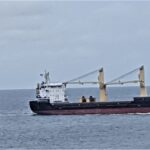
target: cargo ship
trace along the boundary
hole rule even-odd
[[[149,113],[150,111],[150,98],[147,93],[147,90],[145,85],[144,72],[144,66],[142,66],[138,68],[133,70],[128,73],[124,74],[117,78],[109,82],[105,83],[104,80],[104,72],[103,68],[96,70],[99,74],[98,77],[98,81],[94,82],[95,81],[88,81],[84,82],[80,81],[80,79],[91,74],[95,72],[95,71],[89,73],[69,81],[61,83],[54,83],[50,82],[49,76],[49,72],[44,72],[46,73],[41,75],[45,77],[43,82],[37,84],[36,93],[36,99],[34,100],[29,101],[29,103],[30,107],[33,112],[33,113],[41,115],[75,115],[96,114],[117,114],[138,113]],[[133,99],[126,101],[108,101],[107,86],[117,84],[126,84],[128,83],[139,83],[140,90],[140,94],[139,97],[133,97]],[[99,100],[97,101],[93,96],[89,96],[89,98],[86,98],[83,94],[80,99],[79,102],[69,102],[69,101],[66,95],[66,86],[69,84],[98,84],[99,86]],[[138,78],[137,80],[125,81],[120,81],[122,80],[120,79],[136,71],[138,71]]]

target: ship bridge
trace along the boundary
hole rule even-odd
[[[51,103],[60,102],[66,102],[66,97],[65,92],[66,88],[65,84],[61,83],[51,83],[49,80],[49,73],[46,72],[44,76],[45,80],[46,81],[42,81],[42,83],[38,83],[37,85],[36,92],[36,97],[40,100],[44,100],[48,101],[47,100]]]

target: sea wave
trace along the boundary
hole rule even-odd
[[[6,113],[5,112],[3,113],[4,112],[0,113],[0,116],[3,116],[1,117],[6,116],[4,117],[9,116],[29,116],[30,115],[31,117],[32,113],[27,112],[23,113],[24,112],[18,113],[15,112],[13,113],[14,112]]]

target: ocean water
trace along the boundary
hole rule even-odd
[[[1,90],[0,93],[0,150],[7,150],[5,149],[14,150],[28,150],[61,149],[150,149],[150,114],[142,114],[106,115],[87,115],[79,116],[81,115],[65,116],[62,115],[58,116],[46,116],[34,115],[31,111],[28,104],[29,100],[34,99],[35,95],[34,90]],[[109,98],[111,100],[131,100],[133,96],[138,96],[139,90],[135,87],[130,87],[118,88],[108,88]],[[72,101],[77,100],[83,95],[88,96],[92,95],[98,98],[98,88],[83,88],[81,89],[67,89],[68,98]]]

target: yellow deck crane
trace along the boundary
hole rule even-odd
[[[142,97],[146,97],[147,95],[147,90],[145,84],[144,67],[145,66],[140,66],[142,67],[139,67],[129,72],[122,75],[117,78],[114,79],[110,81],[105,83],[104,80],[104,72],[103,68],[96,70],[93,71],[76,78],[66,82],[64,82],[65,85],[70,84],[82,84],[80,85],[87,84],[99,84],[100,93],[99,98],[100,98],[100,102],[107,102],[108,100],[107,90],[107,86],[111,85],[115,85],[119,84],[121,85],[131,83],[139,83],[140,85],[140,96]],[[129,75],[135,72],[136,72],[139,71],[139,73],[138,80],[125,81],[121,81],[122,78],[124,78]],[[95,72],[99,72],[98,79],[98,81],[80,81],[80,79],[82,79],[92,74],[97,73]]]

